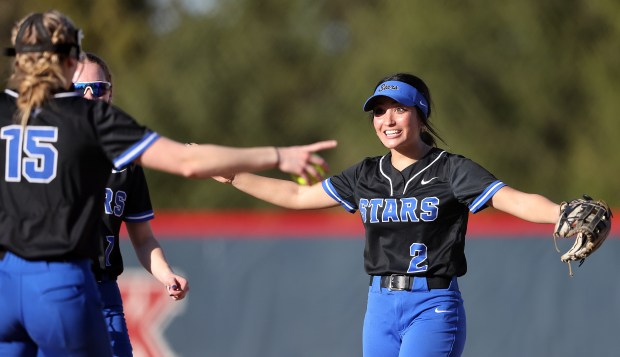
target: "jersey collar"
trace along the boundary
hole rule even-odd
[[[402,193],[404,195],[410,186],[411,182],[424,172],[430,167],[437,162],[441,156],[446,152],[434,147],[420,160],[408,167],[398,174],[404,176],[406,181]],[[391,152],[381,157],[379,164],[381,175],[387,179],[390,185],[390,196],[394,196],[394,183],[390,175],[392,172],[398,171],[391,165]],[[418,163],[425,166],[414,173],[413,170],[419,166]]]
[[[53,97],[56,98],[77,97],[75,96],[79,97],[82,95],[78,92],[76,92],[71,86],[71,89],[67,91],[62,91],[54,94]],[[12,89],[8,89],[7,87],[4,92],[8,95],[17,98],[19,97],[19,93]]]

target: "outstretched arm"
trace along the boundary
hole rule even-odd
[[[285,208],[301,210],[302,209],[317,209],[337,206],[338,204],[324,191],[320,182],[310,186],[306,186],[300,185],[291,181],[275,179],[246,173],[242,173],[235,176],[230,179],[220,178],[214,178],[219,181],[229,183],[241,191],[262,200]]]
[[[490,205],[497,209],[512,215],[521,219],[536,223],[550,223],[555,224],[559,218],[560,212],[560,206],[543,196],[536,194],[531,194],[522,192],[507,186],[503,186],[490,200]]]
[[[174,273],[167,261],[160,245],[154,237],[149,221],[145,222],[126,222],[126,227],[138,259],[145,269],[150,272],[153,276],[165,286],[169,295],[175,300],[179,300],[183,299],[189,290],[189,284],[185,278]]]
[[[230,147],[207,144],[187,146],[164,137],[157,140],[136,159],[136,163],[146,167],[187,177],[200,178],[208,178],[214,176],[227,176],[242,172],[254,172],[272,168],[276,168],[284,172],[294,174],[306,178],[317,175],[314,164],[325,165],[325,161],[321,157],[312,154],[315,152],[336,147],[337,142],[333,140],[323,141],[308,145],[285,147],[263,147],[241,148]]]

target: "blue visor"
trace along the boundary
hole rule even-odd
[[[363,107],[363,110],[367,112],[373,110],[377,98],[382,97],[388,97],[406,106],[419,108],[423,113],[426,119],[428,116],[428,102],[420,92],[414,87],[406,83],[398,81],[387,81],[378,86],[372,96],[368,98]]]

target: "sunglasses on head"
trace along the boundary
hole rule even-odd
[[[111,87],[111,83],[106,81],[96,81],[92,82],[78,82],[74,83],[75,90],[82,94],[82,96],[86,95],[89,88],[93,96],[98,98],[103,96],[109,93]]]

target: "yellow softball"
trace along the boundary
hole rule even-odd
[[[291,175],[292,180],[300,185],[312,185],[321,181],[317,181],[314,177],[310,177],[310,184],[308,184],[307,180],[300,176],[296,175]],[[325,176],[325,171],[322,166],[321,166],[317,164],[313,164],[313,166],[321,176]]]

